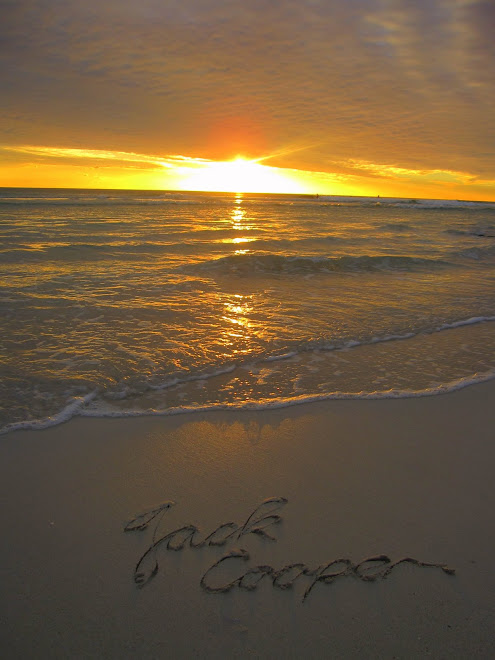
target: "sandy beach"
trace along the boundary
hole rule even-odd
[[[0,438],[2,501],[1,513],[2,651],[3,658],[248,657],[416,658],[494,657],[495,573],[493,567],[495,486],[493,480],[495,411],[493,381],[441,396],[394,400],[330,401],[268,411],[199,413],[194,415],[117,419],[77,419],[43,431],[18,431]]]

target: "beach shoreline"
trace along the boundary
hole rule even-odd
[[[495,535],[489,523],[495,502],[492,474],[495,382],[491,381],[444,395],[414,399],[326,401],[263,411],[215,411],[167,417],[112,419],[76,418],[47,430],[10,432],[0,438],[2,490],[2,596],[4,657],[218,657],[219,653],[234,657],[461,657],[490,657],[495,650],[493,638],[495,572],[490,558]],[[421,563],[435,563],[453,570],[454,574]],[[374,564],[363,564],[363,559],[385,556]],[[419,562],[395,563],[407,557]]]

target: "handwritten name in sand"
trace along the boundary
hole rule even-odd
[[[450,575],[455,575],[455,570],[443,564],[421,561],[408,556],[394,561],[387,555],[370,556],[357,563],[347,558],[334,559],[312,568],[304,563],[291,563],[278,568],[263,564],[246,568],[244,563],[252,558],[245,549],[233,549],[211,565],[201,578],[200,586],[209,593],[224,593],[236,588],[254,592],[264,578],[271,580],[273,587],[285,590],[292,588],[295,583],[304,583],[302,598],[303,602],[317,584],[330,584],[338,578],[351,577],[367,582],[372,582],[385,579],[400,564],[408,563],[420,567],[437,568]],[[289,502],[285,497],[273,497],[263,501],[242,523],[230,522],[222,523],[202,538],[202,533],[197,526],[189,524],[163,534],[159,529],[165,514],[176,502],[168,501],[153,509],[137,516],[125,525],[124,532],[147,530],[153,521],[153,530],[151,542],[136,564],[134,572],[134,581],[138,587],[145,587],[159,571],[158,554],[159,549],[181,551],[187,546],[193,549],[226,545],[238,541],[243,537],[253,534],[273,542],[278,540],[267,530],[283,521],[278,512]],[[224,574],[233,570],[238,576],[229,581]]]

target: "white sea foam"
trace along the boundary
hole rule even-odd
[[[421,390],[403,390],[397,389],[381,391],[349,393],[345,392],[334,392],[321,394],[305,395],[283,398],[278,398],[256,401],[225,403],[216,403],[208,405],[199,405],[179,406],[163,410],[150,409],[144,410],[131,409],[127,410],[115,410],[101,402],[92,409],[85,409],[78,411],[78,415],[84,417],[116,417],[169,416],[181,414],[204,412],[219,410],[266,410],[329,400],[364,400],[412,398],[441,395],[453,392],[469,386],[480,384],[495,379],[495,369],[487,372],[449,382]]]
[[[147,409],[143,410],[135,409],[113,409],[110,404],[101,400],[95,402],[94,408],[88,409],[83,406],[96,398],[93,394],[73,402],[57,414],[40,420],[30,420],[10,424],[0,430],[0,434],[21,430],[37,430],[49,428],[68,421],[75,417],[106,418],[119,418],[157,416],[167,416],[224,410],[229,411],[256,410],[267,410],[331,400],[365,400],[414,398],[447,394],[474,385],[480,384],[495,379],[495,369],[485,373],[466,378],[460,379],[422,390],[395,390],[350,393],[342,392],[334,392],[322,394],[304,395],[255,401],[228,403],[214,403],[207,405],[198,405],[178,406],[163,410]]]
[[[270,362],[289,359],[298,355],[298,351],[293,351],[282,354],[270,356],[264,359],[263,361],[266,362]]]
[[[95,399],[97,395],[97,392],[93,392],[81,397],[75,397],[61,410],[57,413],[46,418],[9,423],[0,430],[0,434],[4,434],[12,431],[25,430],[39,430],[55,426],[68,421],[74,417],[80,415],[84,406]]]
[[[468,325],[472,325],[487,322],[491,322],[495,321],[495,316],[477,316],[479,317],[474,317],[457,321],[450,323],[443,324],[436,329],[436,331],[440,331],[448,329],[460,327]]]

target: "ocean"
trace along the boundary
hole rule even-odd
[[[265,408],[321,399],[403,397],[439,394],[495,377],[495,203],[352,197],[230,194],[148,191],[13,189],[0,189],[1,264],[0,295],[2,313],[0,429],[43,428],[76,416],[115,416],[174,413],[219,408]]]

